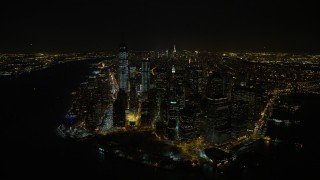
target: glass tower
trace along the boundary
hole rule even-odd
[[[129,72],[128,61],[128,57],[127,46],[125,44],[121,44],[120,46],[119,53],[119,69],[118,73],[119,79],[119,88],[124,90],[127,94],[129,91]]]

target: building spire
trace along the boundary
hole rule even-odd
[[[174,45],[172,54],[172,58],[174,58],[176,53],[176,47],[174,43]]]

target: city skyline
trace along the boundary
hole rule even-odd
[[[130,178],[143,177],[147,179],[185,176],[194,179],[210,179],[217,177],[233,179],[239,176],[271,179],[275,177],[293,175],[292,171],[299,172],[297,176],[305,177],[306,172],[316,164],[318,155],[312,137],[316,137],[317,127],[313,124],[319,102],[319,75],[320,55],[280,53],[228,53],[200,51],[178,51],[173,44],[173,51],[132,51],[129,57],[126,44],[120,44],[117,54],[102,52],[97,53],[29,54],[1,54],[0,79],[2,83],[1,94],[1,116],[4,117],[3,125],[5,154],[12,154],[12,158],[5,159],[5,164],[12,162],[19,162],[19,167],[6,166],[5,171],[23,171],[23,165],[55,174],[61,169],[68,169],[63,174],[72,177],[88,175],[92,177],[107,177],[113,172],[118,178],[129,174]],[[137,173],[119,173],[125,169]],[[62,166],[50,168],[47,167],[57,163]],[[27,176],[34,177],[35,173],[31,171]],[[9,173],[4,175],[12,177],[14,173]],[[302,168],[300,164],[309,164]],[[22,148],[25,153],[20,153]]]
[[[130,50],[172,49],[172,44],[176,44],[177,49],[231,51],[265,51],[319,53],[320,48],[316,45],[320,38],[318,34],[319,28],[315,26],[319,20],[319,13],[314,5],[306,1],[287,4],[282,2],[262,1],[257,2],[249,0],[243,1],[220,1],[209,3],[200,1],[194,2],[174,2],[162,1],[150,2],[141,0],[132,2],[93,2],[89,1],[79,2],[75,1],[63,2],[56,1],[42,4],[31,1],[25,2],[14,1],[4,5],[1,14],[2,28],[0,32],[0,52],[24,52],[28,53],[41,52],[79,52],[115,50],[119,43],[124,41],[130,46]]]
[[[320,15],[316,5],[308,0],[290,3],[273,0],[251,0],[179,1],[155,0],[109,1],[77,0],[40,2],[34,0],[26,1],[13,1],[1,3],[0,20],[0,114],[1,124],[3,176],[12,179],[19,176],[34,178],[46,176],[74,179],[88,177],[92,179],[112,177],[118,179],[239,179],[284,179],[292,176],[298,179],[312,179],[319,170],[318,131],[317,120],[320,103],[320,29],[317,25],[320,20]]]

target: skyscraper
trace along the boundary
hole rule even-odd
[[[114,101],[113,106],[113,123],[114,127],[125,127],[126,119],[126,115],[127,99],[127,95],[124,91],[123,89],[120,89],[117,95],[117,99]]]
[[[248,101],[240,100],[234,100],[232,104],[231,122],[232,130],[232,134],[235,136],[243,135],[246,131],[247,129],[248,113],[249,107],[249,103]]]
[[[150,63],[148,59],[146,58],[147,59],[143,59],[142,62],[141,78],[142,92],[147,92],[149,90],[150,84]]]
[[[119,79],[118,78],[119,84],[119,88],[124,90],[127,94],[130,90],[129,89],[129,73],[128,60],[128,56],[127,47],[123,42],[120,46],[119,51],[119,69],[118,73]]]
[[[195,139],[196,139],[198,131],[197,132],[196,115],[195,108],[197,108],[193,106],[189,106],[185,108],[180,110],[180,118],[179,127],[180,125],[179,131],[179,135],[182,142],[191,142]]]
[[[229,138],[230,133],[229,112],[230,114],[229,103],[227,96],[226,80],[224,75],[220,73],[212,73],[208,78],[207,91],[208,103],[207,116],[208,126],[209,124],[208,133],[208,140],[216,144],[220,144],[224,142]]]
[[[227,96],[228,91],[227,82],[227,78],[224,74],[216,72],[213,72],[212,74],[211,72],[208,78],[207,87],[207,97],[214,98],[216,97]]]

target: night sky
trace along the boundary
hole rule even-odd
[[[285,3],[278,0],[233,0],[215,0],[207,1],[199,0],[187,2],[162,1],[134,0],[130,2],[117,0],[108,2],[80,1],[54,1],[38,3],[34,1],[11,1],[5,4],[1,1],[0,8],[0,52],[73,52],[104,51],[115,50],[121,41],[125,41],[130,49],[137,50],[172,49],[174,43],[178,50],[184,49],[195,50],[202,50],[261,51],[310,52],[320,54],[320,28],[317,27],[320,21],[318,6],[305,0],[298,2]]]

